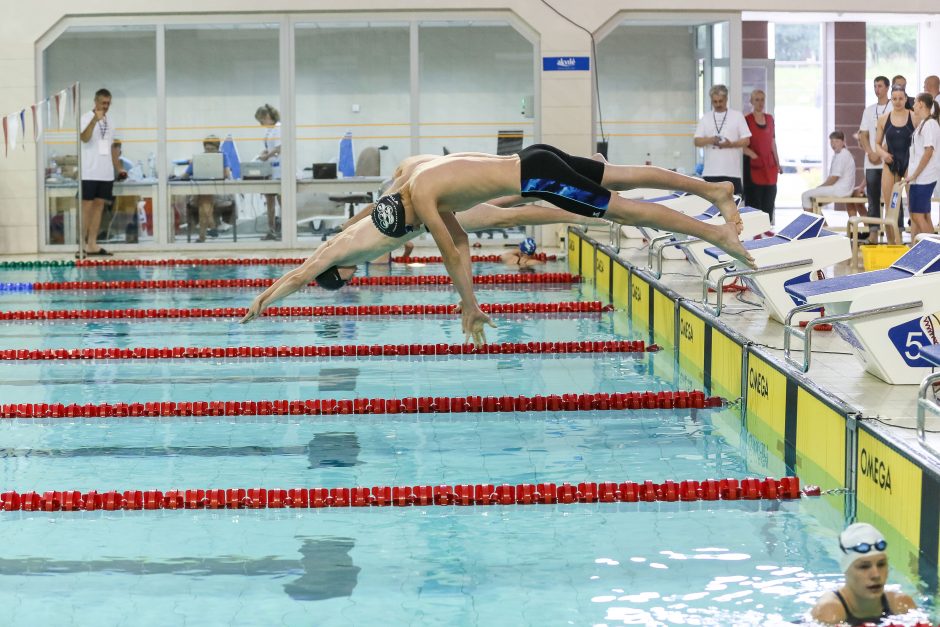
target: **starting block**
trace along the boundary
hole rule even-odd
[[[788,286],[787,291],[799,305],[791,310],[785,321],[784,338],[785,360],[807,372],[810,366],[812,329],[820,324],[833,323],[837,332],[848,343],[869,372],[890,384],[918,384],[928,373],[933,363],[923,353],[924,349],[937,344],[940,333],[940,240],[924,239],[887,269],[844,276]],[[826,316],[810,321],[804,332],[792,327],[790,323],[795,313],[825,306]],[[803,340],[803,359],[801,364],[790,357],[793,336]]]
[[[716,315],[720,315],[722,304],[722,289],[725,279],[741,278],[747,287],[763,299],[763,307],[773,319],[783,323],[794,305],[802,305],[805,301],[794,299],[788,291],[791,286],[815,281],[823,269],[850,258],[851,246],[849,239],[823,228],[824,218],[820,215],[804,212],[773,237],[743,242],[743,246],[752,254],[758,264],[758,269],[729,270],[735,263],[724,251],[716,247],[705,248],[704,254],[720,262],[708,267],[703,278],[703,305]],[[708,296],[710,288],[717,291],[717,303],[714,309],[710,306]],[[722,269],[727,272],[715,282],[710,279],[711,274]]]

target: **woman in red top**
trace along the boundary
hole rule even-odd
[[[745,119],[752,135],[750,145],[743,149],[748,162],[746,166],[748,175],[745,187],[745,200],[748,205],[766,212],[773,223],[774,217],[774,208],[777,189],[778,174],[782,172],[779,161],[775,139],[775,126],[773,116],[764,112],[766,97],[764,92],[758,89],[751,92],[750,101],[754,111],[748,114]]]

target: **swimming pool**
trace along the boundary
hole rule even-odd
[[[421,625],[626,624],[773,625],[796,619],[839,577],[834,532],[810,513],[819,502],[804,501],[633,503],[325,509],[42,512],[0,512],[6,548],[0,560],[0,602],[8,609],[8,624],[176,624],[417,624]],[[729,409],[407,415],[34,419],[1,421],[3,490],[118,490],[329,487],[741,478],[760,472],[738,443],[747,440],[727,430]],[[673,353],[548,354],[238,359],[35,361],[0,361],[1,402],[124,402],[539,394],[672,389]],[[33,348],[459,343],[463,339],[455,316],[264,318],[244,327],[232,319],[20,322],[0,322],[0,349]],[[228,290],[11,293],[0,295],[3,309],[243,307],[259,290]],[[488,331],[490,342],[606,340],[623,328],[620,313],[496,316],[499,328]],[[349,288],[336,295],[309,289],[290,300],[289,305],[344,303],[354,304],[453,303],[451,288]],[[482,302],[553,302],[594,298],[589,285],[480,287]],[[210,278],[216,268],[159,269],[162,278]],[[95,280],[111,280],[126,269],[95,269]],[[395,273],[443,271],[440,265],[414,269],[392,267]],[[79,280],[63,274],[49,273],[40,280]],[[914,589],[894,575],[892,583]],[[138,268],[141,279],[156,276]]]

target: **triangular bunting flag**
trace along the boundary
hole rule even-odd
[[[20,111],[19,116],[20,129],[22,138],[22,146],[25,151],[26,147],[26,136],[25,113],[25,109]]]
[[[73,115],[77,109],[74,108],[78,106],[78,83],[73,83],[71,87],[72,97],[72,107],[73,107],[72,111]]]
[[[41,117],[42,102],[31,106],[34,136],[34,142],[38,142],[42,132],[42,122]]]
[[[60,129],[64,126],[65,122],[66,109],[68,104],[68,91],[64,89],[57,94],[56,102],[58,117],[58,124]]]
[[[3,142],[5,157],[8,153],[8,145],[7,138],[8,130],[7,128],[8,124],[8,120],[6,116],[2,117],[3,138]]]
[[[10,150],[15,150],[17,143],[17,130],[19,126],[18,114],[11,114],[8,116],[7,133],[8,131],[9,146]]]

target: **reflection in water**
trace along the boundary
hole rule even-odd
[[[307,444],[307,451],[309,468],[334,467],[351,467],[359,464],[358,458],[360,450],[358,438],[355,433],[332,432],[318,434]]]
[[[0,576],[38,576],[80,574],[181,575],[189,577],[226,576],[248,576],[281,577],[299,574],[299,578],[283,586],[285,593],[297,601],[313,601],[350,596],[357,583],[360,568],[354,565],[349,553],[355,545],[353,539],[341,537],[303,538],[299,551],[302,556],[299,560],[268,557],[249,559],[238,556],[226,556],[214,558],[183,558],[159,561],[144,558],[132,559],[60,560],[45,558],[0,559]]]

